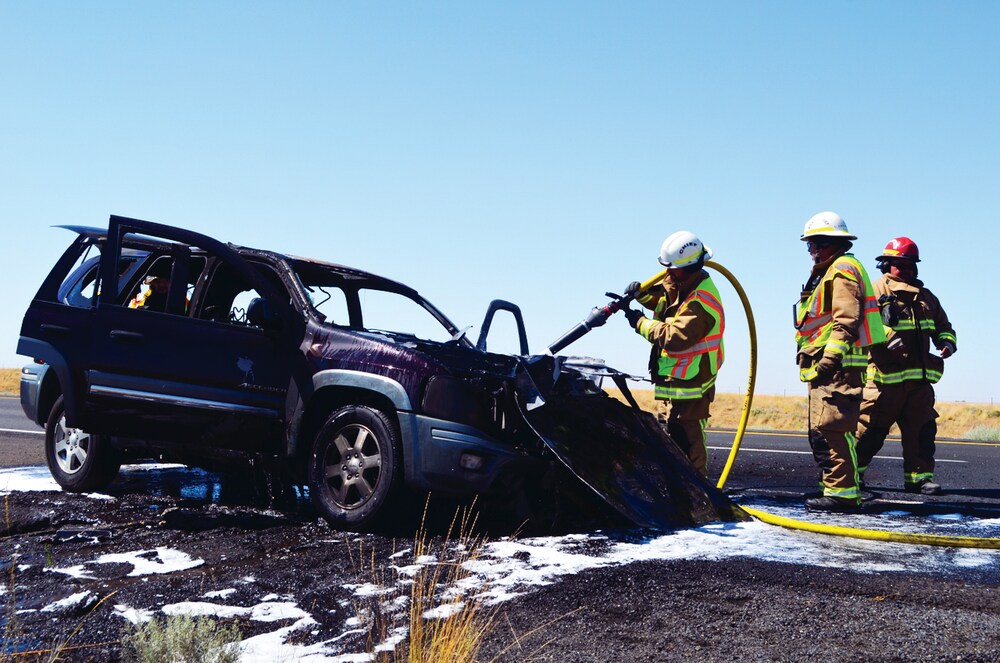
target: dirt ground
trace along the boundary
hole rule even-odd
[[[306,505],[275,512],[232,500],[157,490],[132,491],[125,485],[115,500],[48,492],[11,494],[5,498],[6,524],[2,537],[2,563],[6,581],[5,643],[21,649],[45,648],[66,638],[76,627],[61,660],[119,661],[123,619],[114,606],[155,611],[168,604],[205,600],[206,593],[236,588],[225,600],[230,605],[254,605],[264,596],[289,597],[318,623],[293,635],[301,646],[335,638],[344,653],[370,651],[370,629],[388,631],[401,616],[372,613],[364,629],[352,625],[351,619],[374,606],[361,604],[351,587],[376,581],[391,558],[404,565],[413,542],[405,521],[397,532],[363,535],[335,532],[315,519]],[[739,559],[722,562],[687,561],[642,562],[582,572],[500,605],[479,661],[841,661],[1000,661],[1000,588],[994,573],[963,576],[961,581],[903,573],[877,574]],[[153,562],[158,549],[177,549],[204,562],[188,570],[132,577],[132,563],[92,563],[102,555],[144,550]],[[276,630],[276,624],[238,618],[244,637]],[[81,603],[40,613],[41,608],[81,592],[89,592]],[[79,578],[55,571],[85,564],[91,578]],[[440,534],[446,520],[431,520],[430,529]]]

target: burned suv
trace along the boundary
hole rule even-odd
[[[555,462],[640,525],[662,525],[665,520],[708,520],[731,516],[729,503],[696,476],[670,442],[642,413],[608,397],[598,388],[592,369],[574,368],[563,357],[530,357],[519,309],[507,302],[493,301],[476,344],[411,287],[353,268],[227,244],[188,230],[112,215],[108,229],[69,227],[77,236],[39,288],[23,320],[17,352],[36,361],[22,373],[22,404],[28,416],[45,427],[46,458],[53,477],[67,491],[97,491],[111,482],[126,458],[161,458],[213,469],[239,459],[252,459],[306,487],[319,513],[336,527],[362,530],[383,514],[401,485],[449,493],[495,495],[516,501],[538,486]],[[487,352],[485,337],[495,312],[504,308],[515,316],[521,346],[519,356]]]

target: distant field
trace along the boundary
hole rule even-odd
[[[938,403],[939,421],[939,437],[985,439],[1000,441],[1000,409],[989,405],[965,403]],[[785,396],[755,395],[747,428],[754,430],[804,431],[806,426],[806,396]],[[745,396],[736,394],[718,394],[709,425],[714,428],[734,428],[738,425]],[[19,368],[0,369],[0,395],[19,395]],[[647,410],[653,411],[655,407],[652,391],[647,390],[633,392],[639,405]],[[615,390],[608,391],[619,400],[621,395]]]
[[[939,402],[935,407],[939,414],[938,425],[938,437],[1000,441],[1000,408],[982,404]],[[788,396],[754,395],[747,428],[752,430],[805,431],[807,426],[807,400],[805,396]],[[709,424],[709,428],[734,428],[738,426],[745,398],[742,394],[717,394]],[[651,390],[632,391],[640,407],[649,411],[655,411],[655,401]],[[621,399],[620,393],[615,390],[608,390],[612,396]],[[898,429],[894,426],[890,434],[898,435]]]
[[[0,369],[0,394],[5,395],[19,395],[19,381],[20,369],[14,368],[9,369]]]

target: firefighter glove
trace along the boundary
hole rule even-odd
[[[824,355],[815,365],[816,374],[817,378],[824,378],[829,376],[841,368],[841,359],[838,357],[828,355]]]
[[[632,328],[635,330],[640,319],[644,319],[645,317],[641,311],[639,310],[629,308],[625,308],[624,311],[625,316],[629,323]]]
[[[641,283],[638,281],[631,281],[625,289],[624,293],[625,297],[634,299],[638,295],[641,288]]]

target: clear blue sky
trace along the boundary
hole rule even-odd
[[[714,248],[717,260],[736,274],[751,299],[760,341],[757,393],[805,394],[793,364],[791,309],[811,265],[799,236],[806,218],[824,209],[839,211],[859,238],[854,251],[876,276],[873,259],[891,236],[909,235],[922,250],[921,277],[943,301],[958,331],[959,348],[937,389],[939,400],[1000,401],[995,335],[1000,319],[991,281],[1000,243],[1000,79],[1000,4],[993,2],[322,2],[0,2],[0,215],[4,236],[0,253],[8,279],[0,301],[0,367],[23,364],[15,350],[21,315],[45,274],[72,236],[52,224],[104,225],[113,213],[187,227],[231,242],[341,262],[413,284],[475,337],[489,299],[505,298],[523,307],[532,352],[540,352],[614,290],[656,274],[659,243],[674,230],[692,229]],[[618,316],[568,349],[638,375],[644,373],[648,345]],[[744,319],[736,292],[721,284],[728,309],[728,361],[719,379],[720,391],[744,391],[749,353]]]

